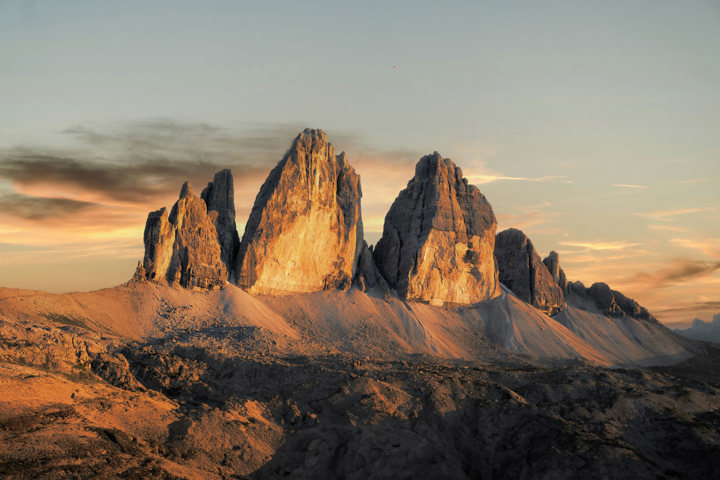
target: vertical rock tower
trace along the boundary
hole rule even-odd
[[[495,246],[495,254],[499,268],[499,280],[519,298],[549,315],[554,315],[565,308],[565,300],[563,292],[555,277],[560,278],[560,270],[557,254],[549,256],[550,269],[542,261],[529,238],[520,230],[511,228],[497,234]],[[562,276],[564,280],[564,271]]]
[[[497,222],[490,204],[475,186],[468,184],[461,171],[452,161],[435,152],[420,159],[416,166],[415,176],[400,193],[386,215],[382,237],[374,249],[374,258],[378,268],[391,287],[396,288],[402,298],[423,300],[435,304],[446,302],[468,304],[490,299],[500,295],[496,263],[493,255]]]
[[[218,215],[216,211],[208,213],[206,205],[202,198],[195,195],[189,183],[185,182],[181,190],[179,198],[168,215],[165,208],[152,212],[148,216],[144,233],[145,253],[142,266],[146,279],[161,282],[166,281],[171,284],[178,284],[187,288],[211,289],[224,287],[228,278],[227,269],[221,258],[221,250],[215,225]]]
[[[230,169],[224,169],[215,174],[214,178],[201,193],[201,197],[206,203],[208,213],[217,212],[214,222],[221,251],[221,257],[227,271],[230,275],[230,282],[235,280],[233,274],[239,243],[239,237],[237,231],[235,217],[233,178]]]
[[[344,152],[337,156],[325,133],[321,130],[306,129],[296,137],[287,153],[269,175],[257,196],[240,245],[236,265],[237,285],[254,293],[309,292],[331,289],[345,289],[351,286],[363,242],[363,230],[360,205],[361,193],[359,176],[349,164]]]

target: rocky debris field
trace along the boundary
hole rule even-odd
[[[511,359],[489,365],[478,362],[448,361],[424,355],[388,355],[384,359],[346,354],[308,355],[289,350],[257,327],[214,327],[176,332],[153,340],[131,343],[89,332],[77,326],[18,325],[0,321],[0,475],[4,478],[226,478],[341,478],[352,479],[379,478],[487,479],[508,478],[714,478],[720,477],[720,376],[717,349],[675,367],[658,367],[652,370],[606,369],[578,363],[552,368]]]

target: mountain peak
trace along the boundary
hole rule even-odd
[[[374,251],[374,257],[380,272],[401,297],[409,299],[420,299],[438,304],[445,302],[469,304],[489,299],[500,294],[493,251],[497,223],[490,204],[475,186],[468,184],[461,171],[450,159],[443,158],[438,152],[420,158],[416,166],[415,175],[393,203],[385,219],[383,234]]]
[[[349,288],[355,273],[363,241],[363,232],[360,208],[360,178],[350,165],[344,153],[337,157],[323,130],[305,129],[293,141],[285,156],[270,173],[257,196],[240,245],[236,267],[238,285],[257,293],[288,292],[306,292],[339,288]]]

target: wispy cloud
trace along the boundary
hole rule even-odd
[[[691,249],[697,250],[711,257],[715,258],[720,257],[720,239],[715,239],[699,240],[683,238],[673,238],[669,240],[671,244]]]
[[[651,218],[657,221],[668,221],[678,216],[691,214],[705,212],[714,211],[714,208],[708,207],[700,207],[698,208],[672,209],[668,210],[662,210],[650,212],[646,212],[634,213],[635,216]]]
[[[621,188],[636,189],[650,189],[650,187],[649,186],[630,184],[612,184],[612,186]]]
[[[666,287],[711,274],[720,269],[720,262],[707,262],[688,259],[676,259],[670,263],[670,265],[650,273],[645,272],[634,275],[629,281],[634,283],[638,283],[650,288],[659,288]]]
[[[648,229],[656,231],[664,231],[680,233],[689,232],[689,229],[670,225],[660,224],[651,224],[653,225],[648,225]]]
[[[553,176],[531,177],[518,177],[499,175],[487,174],[485,175],[480,174],[476,175],[467,175],[466,177],[470,183],[477,184],[484,184],[502,181],[514,181],[537,182],[542,182],[566,179],[568,176]]]
[[[576,242],[562,241],[558,244],[565,246],[581,248],[596,251],[610,251],[623,250],[641,245],[640,243],[616,242],[593,241],[583,242]]]
[[[498,213],[497,217],[500,229],[510,228],[525,229],[532,226],[552,222],[556,214],[547,210],[553,206],[550,202],[545,201],[539,204],[524,206],[520,206],[515,209],[521,213]]]

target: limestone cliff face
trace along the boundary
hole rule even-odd
[[[506,286],[520,299],[534,306],[549,315],[554,315],[565,308],[565,301],[563,292],[551,272],[541,260],[529,238],[522,231],[512,228],[499,233],[496,238],[495,251],[499,269],[499,280]],[[559,262],[557,266],[559,278]]]
[[[231,282],[235,280],[233,274],[239,243],[239,237],[237,231],[235,217],[233,178],[230,169],[225,169],[215,174],[214,178],[201,193],[201,197],[207,205],[207,211],[217,213],[214,223],[217,233],[217,238],[221,248],[221,258],[230,276]]]
[[[500,294],[496,265],[493,253],[497,223],[490,204],[475,186],[469,185],[460,168],[436,152],[420,159],[416,167],[415,176],[400,193],[386,216],[382,237],[374,250],[374,258],[378,268],[391,287],[396,288],[401,298],[420,299],[436,304],[447,302],[469,304],[493,298]]]
[[[363,241],[363,231],[360,206],[361,191],[359,177],[349,164],[344,153],[337,156],[325,133],[320,130],[306,129],[297,136],[282,160],[271,172],[257,196],[240,245],[236,266],[237,285],[256,293],[309,292],[327,289],[342,289],[351,287]]]
[[[215,225],[218,215],[216,211],[208,213],[205,201],[196,195],[187,181],[181,189],[180,197],[168,215],[165,208],[149,213],[144,233],[145,253],[142,266],[145,277],[149,280],[178,284],[187,288],[211,289],[224,287],[228,278],[227,270],[221,258],[221,250]]]

